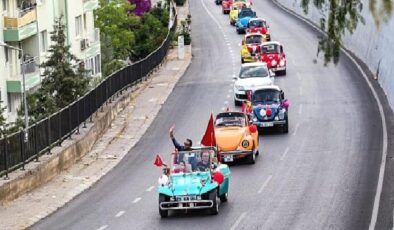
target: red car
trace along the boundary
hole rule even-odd
[[[286,75],[286,56],[283,50],[283,47],[279,42],[273,41],[269,42],[266,42],[261,45],[260,61],[267,63],[268,68],[275,72],[279,74],[280,73],[284,75]]]
[[[265,20],[261,18],[253,18],[249,20],[248,27],[246,31],[248,33],[259,33],[263,35],[264,35],[264,40],[266,41],[270,41],[271,39],[270,34],[268,30],[269,27]]]
[[[229,14],[233,0],[222,0],[222,10],[223,14]]]

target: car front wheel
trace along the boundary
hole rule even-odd
[[[160,204],[163,202],[165,202],[169,200],[168,197],[162,194],[159,194],[159,213],[161,217],[161,218],[165,218],[168,217],[168,210],[163,210],[160,208]]]
[[[209,198],[212,202],[213,205],[211,209],[210,208],[210,213],[213,215],[217,215],[219,212],[219,203],[217,201],[217,190],[215,189],[216,190],[212,190],[209,194]]]
[[[219,196],[221,202],[227,202],[228,198],[228,193],[227,192]]]
[[[247,158],[247,159],[250,164],[255,164],[256,160],[256,155],[257,154],[254,153],[250,154]]]

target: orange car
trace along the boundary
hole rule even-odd
[[[259,137],[258,132],[256,126],[252,125],[249,121],[249,116],[242,112],[223,112],[218,114],[217,115],[215,121],[215,133],[216,141],[221,157],[221,162],[232,162],[239,159],[245,158],[250,163],[255,164],[256,157],[259,153]]]

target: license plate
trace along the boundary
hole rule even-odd
[[[261,124],[260,122],[260,127],[273,127],[274,125],[274,123],[272,122],[262,122]]]
[[[224,162],[233,162],[233,156],[231,155],[224,155]]]

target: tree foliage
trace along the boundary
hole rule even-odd
[[[351,35],[355,30],[360,21],[363,25],[365,22],[361,14],[363,7],[362,0],[312,0],[313,6],[320,10],[323,15],[327,15],[327,17],[322,17],[320,21],[320,28],[326,32],[328,36],[321,36],[318,45],[318,54],[323,51],[325,64],[331,62],[338,63],[342,40],[342,36],[348,31]],[[378,4],[376,0],[369,0],[369,7],[378,29],[381,21],[387,21],[392,12],[392,4],[391,0],[380,0],[382,4]],[[301,0],[301,5],[304,10],[304,13],[308,13],[311,0]]]

